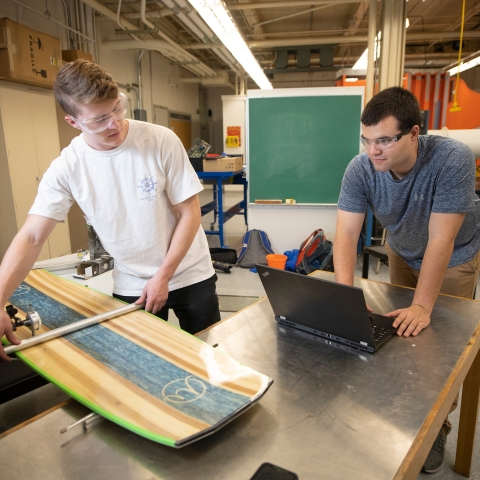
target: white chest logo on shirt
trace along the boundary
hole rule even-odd
[[[146,174],[143,179],[140,180],[140,184],[136,187],[140,190],[140,200],[144,200],[151,201],[157,197],[155,185],[159,183],[154,181],[154,177],[148,177]]]

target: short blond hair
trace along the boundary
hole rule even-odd
[[[79,112],[78,104],[85,105],[99,103],[110,99],[117,98],[119,94],[118,86],[110,74],[104,68],[97,64],[83,59],[80,59],[65,65],[60,69],[56,77],[53,89],[56,98],[63,110],[69,115],[76,116]]]

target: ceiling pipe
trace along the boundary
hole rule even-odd
[[[175,14],[175,12],[170,8],[165,7],[160,9],[154,10],[150,10],[147,15],[150,18],[161,18],[166,16],[170,16]],[[132,13],[125,13],[123,14],[123,18],[132,19],[136,19],[141,18],[141,13],[139,12],[134,12]]]
[[[142,110],[143,108],[143,98],[142,89],[143,91],[142,75],[141,60],[145,50],[142,49],[138,56],[137,61],[138,86],[138,110]]]
[[[447,61],[451,59],[458,58],[458,54],[455,52],[440,52],[436,53],[408,53],[404,56],[408,60],[426,59],[426,61],[435,60],[445,60]],[[345,63],[354,62],[358,60],[358,56],[352,55],[347,56],[334,56],[334,62],[339,63]],[[271,60],[260,60],[260,64],[271,64]],[[291,56],[288,60],[288,65],[295,63],[295,61]],[[313,62],[318,62],[318,56],[313,56],[311,60]],[[476,54],[480,54],[480,50],[479,52],[472,52],[472,56]],[[452,66],[457,64],[456,60]]]
[[[188,16],[183,12],[190,11],[178,2],[174,2],[173,0],[162,0],[162,2],[173,10],[176,10],[176,15],[182,23],[190,29],[202,42],[206,43],[215,42],[215,36],[211,29],[205,25],[203,21],[198,22],[190,12]]]
[[[267,48],[297,46],[332,44],[359,43],[367,43],[368,35],[353,35],[351,36],[341,36],[298,38],[270,40],[255,40],[246,42],[250,48]],[[430,32],[426,33],[407,33],[406,37],[407,41],[434,39],[436,40],[447,39],[458,39],[460,35],[456,32]],[[480,38],[480,31],[468,31],[464,33],[464,38]]]
[[[252,3],[242,3],[236,4],[226,5],[226,8],[231,11],[240,10],[266,9],[289,8],[293,9],[299,6],[303,6],[307,5],[310,6],[314,5],[331,4],[344,4],[359,3],[358,0],[295,0],[294,2],[290,1],[279,1]]]
[[[85,4],[86,20],[86,32],[87,36],[91,37],[95,37],[94,13],[92,8]],[[95,49],[96,45],[86,42],[87,52],[91,54],[96,61]]]
[[[477,51],[472,53],[466,56],[461,59],[461,63],[463,63],[480,56],[480,50]],[[443,66],[443,70],[448,70],[458,65],[458,58],[457,56],[457,60],[451,63],[444,67]]]
[[[144,49],[157,51],[166,57],[172,59],[181,66],[183,66],[190,70],[197,65],[188,64],[189,60],[184,58],[180,58],[177,56],[178,52],[172,45],[165,41],[154,39],[148,39],[143,42],[139,42],[135,40],[104,40],[100,45],[107,50],[140,50]],[[198,71],[194,71],[197,75],[204,76],[208,76],[203,71],[200,75]]]
[[[312,8],[305,10],[299,11],[280,17],[279,17],[261,22],[252,24],[252,28],[254,28],[263,25],[274,23],[279,21],[297,16],[304,14],[313,12],[319,10],[335,6],[335,4],[330,4],[332,5],[323,5]]]
[[[86,24],[85,13],[85,9],[87,6],[83,4],[81,4],[79,10],[80,31],[82,32],[86,32]],[[79,46],[79,50],[85,51],[88,49],[87,48],[86,44],[82,41],[80,41]]]
[[[191,61],[190,65],[184,61],[179,61],[179,63],[183,66],[197,75],[210,75],[215,74],[213,70],[203,64],[195,57],[186,51],[159,30],[159,35],[168,38],[168,42],[173,48],[169,50],[170,54],[166,54],[159,50],[163,55],[175,61],[179,60],[172,55],[173,51],[177,56],[181,56]],[[110,19],[116,22],[117,20],[117,14],[112,10],[101,3],[97,0],[82,0],[82,2],[88,5],[98,12]],[[138,30],[138,26],[126,19],[122,18],[122,23],[128,30]],[[137,49],[143,49],[143,42],[136,40],[137,44]],[[164,52],[167,49],[163,48]]]
[[[171,41],[170,37],[157,28],[157,27],[146,18],[146,0],[141,0],[141,19],[144,24],[151,28],[156,30],[156,33],[166,40],[168,42],[174,46],[181,52],[191,60],[201,62],[198,59],[182,48],[172,40]],[[202,64],[198,65],[198,69],[202,71],[207,75],[214,74],[213,70],[206,66]]]
[[[453,53],[447,53],[422,53],[406,54],[405,60],[407,63],[405,67],[412,68],[411,63],[419,60],[423,60],[423,64],[425,66],[444,70],[447,69],[444,65],[446,61],[451,61],[458,57]],[[353,56],[338,56],[334,57],[334,67],[339,67],[349,65],[353,65],[358,60],[358,56]],[[273,65],[272,60],[267,59],[265,60],[259,60],[259,63],[264,69]],[[315,55],[311,57],[310,63],[311,67],[319,66],[320,62],[319,57]],[[296,58],[288,58],[288,67],[296,67],[297,63]],[[450,66],[455,66],[457,63],[457,59],[455,62]],[[357,75],[364,76],[366,75],[358,73]],[[422,63],[417,63],[414,65],[422,65]]]
[[[375,87],[374,81],[375,65],[374,57],[375,41],[375,37],[377,34],[376,22],[377,6],[376,0],[370,0],[369,11],[369,21],[368,44],[367,43],[368,53],[366,78],[365,99],[365,103],[368,103],[373,96]]]
[[[142,50],[142,49],[159,51],[167,57],[172,57],[177,53],[173,46],[162,40],[152,39],[148,39],[141,43],[134,40],[104,40],[101,44],[104,49],[109,51],[116,50]],[[204,76],[213,77],[218,75],[212,70],[212,75],[202,75]],[[185,66],[182,60],[178,60],[178,62],[181,66]]]
[[[148,39],[140,43],[134,40],[126,39],[128,40],[105,40],[101,42],[102,46],[107,50],[119,50],[123,49],[134,50],[139,50],[143,49],[152,50],[157,50],[161,52],[165,51],[167,55],[170,55],[176,53],[176,49],[171,45],[169,43],[162,40],[152,39]]]
[[[194,50],[204,50],[202,49],[208,50],[221,49],[223,45],[219,42],[217,43],[209,43],[207,44],[203,43],[191,44],[185,47]]]
[[[207,27],[203,25],[199,24],[191,19],[184,13],[180,10],[176,3],[172,0],[162,0],[164,4],[171,9],[176,11],[175,15],[176,15],[181,22],[195,35],[204,43],[208,43],[213,41],[214,35],[212,31]],[[222,61],[226,61],[223,58]]]
[[[138,90],[137,92],[138,87],[132,84],[125,84],[117,82],[117,85],[122,88],[123,88],[128,91],[126,92],[128,93],[132,90],[135,94],[137,102],[137,106],[138,105],[139,99]]]
[[[197,83],[201,84],[202,83],[202,79],[198,77],[194,78],[182,78],[180,79],[181,83]]]

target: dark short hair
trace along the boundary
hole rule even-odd
[[[77,61],[65,64],[59,71],[56,77],[53,88],[56,99],[67,115],[77,116],[79,105],[86,105],[98,103],[114,98],[117,98],[119,94],[118,86],[112,77],[104,68],[97,64],[83,59]]]
[[[421,113],[418,101],[412,93],[400,87],[390,87],[378,93],[368,102],[363,111],[361,118],[361,123],[366,126],[374,126],[391,115],[397,119],[400,131],[403,131],[416,125],[420,126],[421,122]]]

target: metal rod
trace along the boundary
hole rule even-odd
[[[81,423],[84,431],[87,432],[88,430],[104,420],[104,417],[94,412],[93,412],[82,418],[68,426],[61,429],[59,433],[63,434]]]
[[[62,428],[60,431],[61,434],[65,433],[72,428],[82,423],[82,422],[86,422],[92,418],[97,414],[93,412],[75,422],[66,427]]]
[[[368,103],[374,94],[375,59],[374,57],[375,53],[375,37],[377,34],[376,22],[377,6],[376,0],[370,0],[369,13],[369,20],[368,43],[368,57],[366,77],[365,98],[365,103]]]
[[[143,308],[144,304],[130,304],[108,312],[107,312],[58,328],[37,336],[24,340],[18,345],[11,345],[4,348],[5,352],[7,355],[44,342],[90,326],[139,309]]]
[[[254,2],[235,4],[230,4],[225,7],[230,11],[239,10],[243,10],[281,8],[288,8],[292,9],[300,6],[307,5],[330,4],[332,3],[341,4],[358,3],[358,1],[350,0],[291,0],[287,1],[276,1],[266,2],[252,3]]]

